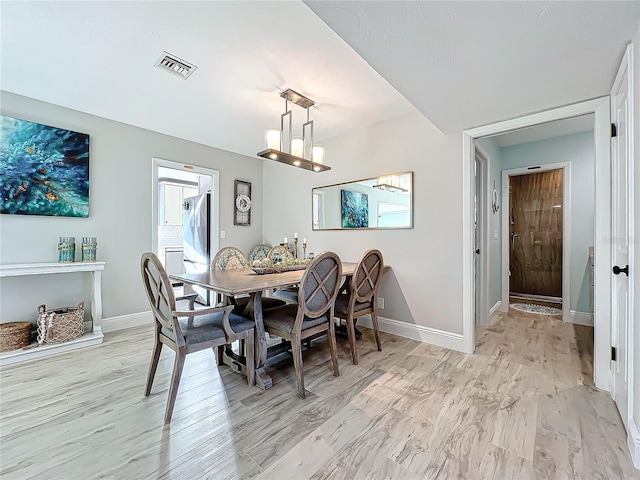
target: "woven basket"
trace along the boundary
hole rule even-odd
[[[41,304],[38,308],[38,344],[46,343],[49,344],[58,344],[67,342],[81,337],[84,332],[84,302],[80,302],[77,307],[67,307],[50,310],[46,310],[46,306]]]
[[[0,352],[15,350],[20,349],[30,344],[31,332],[33,326],[32,322],[22,321],[20,322],[9,322],[0,324]]]

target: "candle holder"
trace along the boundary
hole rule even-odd
[[[302,243],[303,251],[303,260],[307,259],[306,258],[306,253],[307,243],[305,242]]]
[[[60,237],[59,239],[58,250],[59,254],[58,261],[60,263],[70,263],[75,262],[75,237]]]
[[[97,239],[96,237],[83,237],[82,242],[82,262],[96,262]]]
[[[298,238],[296,237],[294,237],[294,258],[297,259],[298,257],[298,249],[297,251]]]

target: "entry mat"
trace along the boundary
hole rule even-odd
[[[561,315],[563,310],[553,307],[546,306],[534,304],[516,303],[511,303],[510,307],[517,310],[529,313],[543,314],[552,315]]]

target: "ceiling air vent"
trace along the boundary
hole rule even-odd
[[[185,61],[173,55],[166,52],[163,52],[154,65],[156,67],[186,80],[198,67]]]

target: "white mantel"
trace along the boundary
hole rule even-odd
[[[90,272],[92,277],[91,304],[92,331],[86,333],[79,339],[61,344],[45,345],[26,350],[17,350],[0,353],[0,365],[4,365],[24,361],[31,359],[63,352],[91,345],[102,343],[104,337],[101,329],[102,315],[101,274],[105,267],[105,262],[75,262],[73,263],[40,263],[18,264],[6,264],[0,265],[0,277],[6,277],[32,275],[75,273]]]

